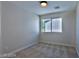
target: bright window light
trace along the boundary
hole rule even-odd
[[[41,32],[62,32],[62,18],[52,18],[48,19],[42,19],[41,22]]]

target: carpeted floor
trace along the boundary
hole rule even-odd
[[[55,45],[47,44],[40,43],[40,44],[35,45],[29,48],[23,50],[16,53],[16,57],[13,58],[78,58],[78,56],[75,49],[76,48],[64,46]]]

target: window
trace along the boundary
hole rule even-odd
[[[62,32],[62,18],[52,18],[48,19],[42,19],[41,22],[41,32]]]

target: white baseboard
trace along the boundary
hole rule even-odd
[[[61,43],[51,42],[45,41],[41,41],[39,42],[44,43],[56,45],[61,45],[70,47],[74,47],[75,49],[75,46],[67,44]]]
[[[17,55],[15,53],[20,51],[26,48],[28,48],[36,44],[38,44],[38,42],[34,42],[30,44],[18,49],[13,51],[9,53],[7,53],[0,55],[0,59],[1,58],[13,57]]]

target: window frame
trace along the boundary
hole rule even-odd
[[[47,18],[47,19],[50,19],[51,22],[51,25],[50,26],[51,26],[51,32],[45,32],[45,23],[44,23],[44,33],[54,33],[55,32],[55,33],[61,33],[64,32],[62,31],[62,17],[54,17],[54,18],[51,17],[51,18]],[[56,31],[52,31],[52,20],[57,18],[61,18],[61,23],[60,26],[61,26],[61,32],[59,31],[56,32]],[[42,32],[42,28],[40,27],[41,30],[40,30]],[[42,25],[39,25],[42,26]],[[40,22],[41,22],[41,21]],[[41,24],[41,23],[40,23]]]

